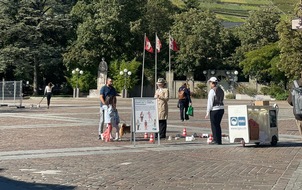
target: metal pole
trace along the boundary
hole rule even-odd
[[[155,75],[154,77],[155,79],[154,89],[155,88],[154,94],[156,92],[157,86],[156,84],[157,80],[157,48],[156,50],[157,46],[157,43],[156,45],[157,39],[157,33],[155,33]]]
[[[127,95],[126,94],[126,78],[127,80],[126,76],[127,78],[127,73],[124,72],[124,80],[125,78],[124,85],[124,97],[125,99]]]
[[[79,94],[78,83],[79,73],[77,71],[77,77],[76,90],[76,97],[79,98]]]
[[[169,61],[168,59],[169,63],[169,72],[168,72],[169,74],[168,81],[169,79],[168,83],[169,87],[168,88],[170,92],[172,92],[171,76],[171,45],[172,41],[171,43],[171,37],[169,32]],[[170,95],[170,99],[172,94],[172,93],[169,93]]]
[[[144,41],[143,56],[143,60],[142,71],[141,86],[141,99],[143,95],[143,91],[144,77],[144,70],[145,56],[145,52],[146,38],[146,32],[144,35]]]

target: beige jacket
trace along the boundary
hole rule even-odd
[[[169,92],[167,88],[160,88],[156,90],[155,95],[154,97],[157,98],[158,106],[158,116],[159,120],[164,120],[168,119],[168,104],[169,96]]]

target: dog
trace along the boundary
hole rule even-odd
[[[131,130],[129,125],[126,125],[126,123],[119,123],[119,138],[121,139],[123,135],[127,133],[131,133]]]

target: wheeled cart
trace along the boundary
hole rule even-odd
[[[248,143],[256,144],[256,145],[269,143],[273,146],[275,146],[279,140],[278,135],[278,130],[277,119],[278,109],[276,105],[275,107],[269,106],[259,106],[237,105],[228,106],[228,115],[229,131],[229,135],[230,143],[234,143],[239,142],[244,146]]]

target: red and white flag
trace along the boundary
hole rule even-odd
[[[160,50],[162,46],[161,42],[156,34],[156,48],[157,52],[160,52]]]
[[[145,40],[145,50],[151,53],[153,53],[153,49],[151,44],[148,38],[147,37],[146,35]]]
[[[170,35],[169,44],[170,49],[176,52],[177,51],[179,51],[179,47],[178,47],[176,42]]]

